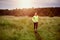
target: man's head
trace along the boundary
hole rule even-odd
[[[37,12],[36,11],[34,15],[37,16]]]

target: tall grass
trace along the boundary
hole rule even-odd
[[[27,17],[21,17],[7,16],[0,16],[0,40],[36,40],[36,38],[34,32],[33,22],[32,22],[31,18]],[[38,29],[37,30],[39,34],[42,38],[44,40],[60,40],[60,17],[39,17]],[[38,38],[38,37],[37,36],[37,38]]]

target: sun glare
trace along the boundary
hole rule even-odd
[[[32,0],[20,0],[19,5],[20,8],[31,8],[32,6]]]

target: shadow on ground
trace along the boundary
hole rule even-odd
[[[37,40],[42,40],[42,38],[41,37],[37,31],[34,31],[36,39]]]

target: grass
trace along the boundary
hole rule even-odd
[[[7,16],[0,16],[0,40],[36,40],[36,35],[35,37],[34,30],[33,23],[31,19],[32,18],[26,17],[21,17]],[[42,39],[43,40],[60,40],[60,17],[40,17],[39,20],[38,29],[37,30]],[[38,38],[38,37],[37,36],[37,38]]]

